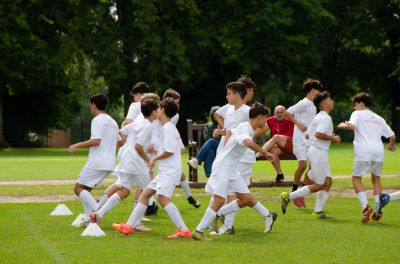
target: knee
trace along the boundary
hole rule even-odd
[[[170,199],[168,197],[161,195],[160,194],[157,198],[157,199],[162,207],[165,208],[165,206],[169,204],[170,203]]]

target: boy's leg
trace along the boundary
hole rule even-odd
[[[139,198],[139,201],[137,205],[134,209],[129,218],[127,222],[131,227],[134,227],[140,224],[140,222],[144,215],[148,206],[148,204],[150,197],[154,195],[156,192],[155,190],[147,187],[142,192]]]
[[[323,209],[326,202],[329,197],[329,191],[332,185],[332,178],[330,177],[326,177],[325,180],[324,184],[322,188],[318,193],[316,203],[313,214],[314,217],[317,218],[323,219],[328,217],[327,215],[323,213]]]
[[[182,173],[180,181],[180,185],[184,191],[186,197],[189,203],[193,205],[195,208],[199,208],[200,206],[201,205],[199,201],[195,200],[192,195],[188,180],[187,179],[184,174],[185,173]]]
[[[196,232],[197,231],[202,233],[208,226],[210,226],[214,219],[217,215],[217,213],[222,206],[224,205],[225,201],[225,197],[220,196],[216,195],[213,195],[212,203],[210,205],[206,210],[204,215],[199,224],[196,228]]]
[[[182,235],[180,235],[181,231],[185,231],[181,234],[185,237],[189,237],[191,236],[189,231],[186,225],[185,224],[183,219],[178,209],[175,205],[175,204],[171,202],[169,197],[162,195],[158,195],[158,200],[163,208],[165,209],[173,223],[174,223],[178,230],[176,234],[169,236],[169,238],[176,238]],[[188,232],[186,236],[185,233]]]
[[[99,199],[98,203],[99,207],[102,207],[107,201],[111,196],[119,190],[119,188],[115,183],[111,185],[110,185],[101,196]]]
[[[98,205],[96,201],[92,196],[90,192],[93,188],[77,183],[76,182],[74,189],[75,194],[79,197],[82,203],[84,210],[84,222],[88,222],[90,219],[90,214],[98,209]]]
[[[121,188],[118,192],[113,194],[108,200],[96,213],[96,220],[98,221],[107,213],[118,204],[119,204],[121,200],[129,196],[130,192],[130,190],[124,187],[121,187]]]

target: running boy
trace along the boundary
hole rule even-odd
[[[306,93],[306,97],[294,105],[288,108],[285,114],[295,125],[293,136],[293,153],[296,157],[298,161],[298,166],[295,172],[293,182],[292,191],[293,193],[297,189],[301,182],[301,178],[303,174],[307,167],[307,159],[308,143],[305,137],[306,130],[316,115],[316,108],[313,102],[315,95],[323,90],[323,87],[319,80],[308,79],[303,82],[303,87]],[[305,207],[304,196],[294,201],[295,205],[299,207]]]
[[[362,222],[366,223],[370,221],[371,216],[374,211],[372,207],[368,204],[367,197],[362,181],[362,177],[367,171],[371,171],[371,177],[374,190],[374,198],[376,205],[375,212],[373,219],[377,221],[382,217],[382,213],[379,199],[382,189],[380,181],[380,177],[384,158],[384,147],[381,138],[383,136],[390,139],[388,146],[388,151],[394,151],[396,138],[395,134],[387,124],[383,118],[370,110],[373,103],[372,98],[368,93],[362,92],[353,97],[354,111],[350,117],[350,121],[340,123],[337,128],[354,131],[354,160],[352,174],[352,179],[354,188],[362,208]]]
[[[331,187],[332,183],[330,168],[328,160],[328,153],[331,141],[336,143],[340,143],[341,139],[339,136],[333,135],[333,127],[332,120],[329,114],[334,109],[334,103],[330,96],[329,92],[325,91],[316,95],[313,102],[320,111],[312,121],[307,131],[307,135],[309,138],[311,144],[308,150],[308,159],[311,168],[306,176],[306,182],[310,182],[310,184],[290,193],[284,192],[281,195],[281,205],[282,213],[286,214],[286,208],[291,200],[294,200],[307,195],[311,193],[318,192],[318,195],[315,208],[314,207],[313,217],[323,219],[329,217],[323,212],[323,208],[328,198],[328,193]]]
[[[74,192],[81,200],[84,210],[84,221],[81,225],[82,227],[88,225],[92,211],[98,210],[98,204],[91,194],[91,190],[100,184],[104,179],[114,169],[115,155],[117,142],[121,140],[121,138],[118,133],[119,128],[116,122],[108,115],[104,112],[109,101],[104,94],[99,93],[90,98],[90,111],[94,117],[91,123],[91,137],[89,140],[71,145],[68,149],[68,152],[73,153],[79,148],[90,148],[87,162],[81,171],[74,188]]]
[[[130,92],[131,95],[133,100],[128,110],[128,112],[124,122],[123,122],[122,126],[124,126],[128,124],[133,122],[141,113],[141,107],[140,109],[141,103],[141,99],[144,93],[149,93],[150,89],[149,85],[147,83],[143,82],[137,82],[132,88]]]
[[[138,204],[133,211],[127,223],[113,224],[114,229],[123,234],[128,235],[134,231],[134,227],[140,224],[140,220],[145,214],[149,199],[152,195],[156,194],[159,202],[166,211],[178,229],[175,234],[168,236],[168,238],[187,237],[191,237],[191,233],[186,226],[181,216],[177,207],[170,200],[173,194],[176,185],[178,184],[182,174],[181,149],[181,141],[179,133],[176,128],[171,122],[171,118],[178,113],[179,107],[177,103],[172,98],[168,98],[160,102],[158,117],[162,125],[159,149],[159,154],[148,163],[151,169],[158,160],[159,175],[145,188],[140,196]]]
[[[267,152],[252,141],[255,129],[265,127],[265,119],[268,114],[268,108],[259,103],[255,103],[251,108],[249,112],[250,122],[245,122],[228,132],[225,138],[221,149],[218,153],[213,165],[211,176],[206,185],[206,191],[212,194],[214,199],[207,209],[203,217],[193,233],[192,238],[196,240],[209,240],[204,235],[204,231],[213,221],[216,216],[220,217],[228,215],[238,211],[242,207],[248,206],[252,208],[264,218],[264,232],[269,232],[277,216],[276,213],[268,211],[263,205],[256,200],[255,196],[251,194],[244,179],[238,170],[236,165],[240,162],[245,152],[248,148],[261,153],[268,159],[273,159],[273,155]],[[227,195],[235,192],[237,199],[224,206]],[[229,83],[227,87],[231,87]]]
[[[148,164],[150,160],[148,156],[145,152],[149,143],[150,143],[152,130],[151,122],[157,118],[158,103],[154,100],[147,99],[141,103],[141,112],[144,118],[142,119],[137,119],[132,123],[123,128],[129,128],[128,132],[126,145],[119,168],[119,176],[117,181],[108,189],[117,189],[117,190],[98,211],[92,214],[92,221],[99,223],[101,218],[114,207],[123,199],[129,196],[130,190],[135,182],[143,190],[150,182],[149,168]]]

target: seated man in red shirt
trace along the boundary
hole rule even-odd
[[[292,139],[293,135],[294,125],[285,115],[286,108],[282,105],[278,105],[274,111],[274,116],[267,118],[267,124],[271,132],[272,137],[269,141],[264,144],[263,149],[273,154],[275,158],[272,163],[277,172],[276,181],[279,182],[283,180],[284,176],[280,166],[279,155],[289,154],[293,154],[293,146]]]

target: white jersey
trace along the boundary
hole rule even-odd
[[[127,114],[126,119],[128,119],[135,120],[141,113],[141,102],[132,102],[130,106]]]
[[[131,174],[148,175],[149,173],[149,168],[147,164],[135,149],[135,145],[138,144],[142,146],[145,152],[147,148],[150,143],[151,137],[151,132],[152,128],[151,123],[148,119],[144,119],[140,120],[137,120],[121,129],[128,136],[125,149],[122,156],[120,163],[119,171],[122,172]]]
[[[308,128],[306,133],[309,137],[309,140],[310,144],[318,149],[328,151],[330,146],[331,142],[330,140],[323,140],[319,139],[315,136],[316,132],[319,132],[328,135],[332,135],[333,133],[333,125],[332,120],[330,116],[327,112],[323,111],[320,111],[315,117]]]
[[[240,107],[237,109],[235,109],[234,105],[227,104],[217,110],[216,113],[221,116],[224,120],[224,128],[228,131],[236,127],[240,124],[244,122],[249,121],[249,113],[250,107],[245,104],[244,104]]]
[[[157,119],[152,122],[152,131],[151,144],[153,144],[154,145],[156,149],[158,149],[160,144],[160,138],[161,134],[162,126],[161,122]],[[176,115],[171,118],[171,121],[174,126],[176,126],[179,120],[179,113],[176,114]],[[183,143],[181,139],[181,149],[183,149],[185,148]]]
[[[181,147],[181,140],[180,135],[176,127],[170,122],[168,122],[162,126],[160,141],[160,145],[159,154],[163,153],[164,151],[169,152],[174,154],[167,158],[158,161],[159,177],[167,177],[174,181],[174,184],[179,184],[182,173]]]
[[[92,147],[90,147],[88,159],[85,167],[96,170],[107,170],[112,171],[115,165],[116,144],[121,138],[118,133],[119,129],[116,121],[106,114],[102,113],[93,118],[91,125],[91,139],[101,139],[100,145]]]
[[[355,161],[372,161],[383,162],[384,158],[384,147],[381,138],[383,136],[387,138],[395,134],[387,124],[383,118],[371,111],[366,109],[367,110],[357,110],[352,113],[349,123],[355,126],[354,133],[354,149]]]
[[[312,121],[316,115],[316,108],[312,101],[308,98],[304,98],[294,105],[288,108],[287,111],[294,116],[295,119],[302,124],[308,128]],[[296,145],[308,144],[307,139],[306,141],[305,135],[306,133],[302,131],[296,126],[294,127],[293,140],[293,144]]]
[[[237,166],[246,150],[248,149],[244,142],[247,138],[248,139],[252,140],[254,132],[249,122],[244,122],[235,128],[231,130],[232,134],[228,140],[225,145],[221,138],[222,146],[214,161],[212,167],[212,176],[216,177],[223,176],[229,177],[234,175],[240,175],[239,173],[235,173]]]

